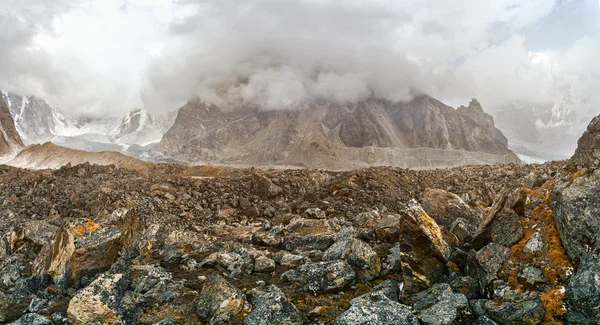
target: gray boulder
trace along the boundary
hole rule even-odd
[[[286,280],[294,282],[300,285],[301,290],[313,293],[315,295],[332,292],[337,292],[342,290],[355,279],[356,274],[352,267],[345,261],[338,260],[339,261],[322,262],[302,265],[298,269],[286,271],[281,277]]]
[[[287,298],[283,292],[277,286],[270,286],[267,292],[256,290],[249,291],[247,295],[251,298],[252,304],[252,311],[244,320],[244,325],[280,324],[281,325],[298,325],[305,324],[305,320],[303,316],[291,302]]]
[[[32,313],[28,314],[26,314],[21,317],[16,321],[9,324],[11,325],[52,325],[53,323],[47,318],[38,314]]]
[[[400,325],[420,325],[417,317],[412,314],[410,308],[400,303],[381,296],[373,296],[372,299],[361,299],[354,301],[350,308],[337,318],[334,325],[387,325],[391,324]]]
[[[356,269],[357,281],[369,281],[377,277],[381,270],[381,262],[376,252],[366,243],[358,239],[350,237],[346,237],[333,244],[323,255],[322,260],[326,261],[345,260]]]
[[[449,285],[444,283],[435,284],[430,288],[424,291],[418,293],[406,299],[413,307],[416,316],[425,324],[451,324],[464,323],[471,319],[471,313],[468,307],[468,301],[465,295],[460,293],[454,293]]]
[[[596,247],[591,253],[584,256],[579,268],[575,274],[569,280],[566,290],[566,300],[569,307],[568,320],[574,323],[589,324],[596,322],[600,319],[600,236],[599,234]]]
[[[227,323],[233,316],[241,312],[244,306],[245,298],[243,292],[227,282],[224,278],[217,274],[213,273],[207,279],[203,286],[197,305],[197,314],[202,321],[212,324],[210,325]]]

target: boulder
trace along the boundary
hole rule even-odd
[[[399,303],[402,292],[403,285],[396,280],[392,279],[388,279],[373,287],[370,292],[362,295],[351,300],[351,304],[355,304],[364,299],[363,303],[373,300],[382,298],[386,298]]]
[[[396,215],[389,215],[375,223],[373,227],[375,234],[376,239],[385,243],[397,243],[398,239],[400,235],[400,230],[398,226],[400,222],[400,216]]]
[[[440,189],[433,189],[429,188],[424,191],[423,196],[422,206],[429,216],[436,221],[439,225],[444,227],[449,230],[456,219],[461,218],[467,221],[468,224],[472,225],[476,228],[482,220],[482,217],[474,210],[470,207],[458,196]]]
[[[67,314],[68,320],[75,325],[96,324],[126,324],[119,310],[120,304],[121,294],[125,287],[125,276],[119,273],[117,274],[102,274],[89,285],[77,293],[71,300],[68,305]]]
[[[300,289],[304,291],[313,293],[315,295],[326,293],[341,291],[355,279],[356,274],[352,267],[345,261],[339,260],[337,261],[321,262],[302,265],[298,269],[286,271],[281,277],[286,280],[294,282],[300,285]]]
[[[579,268],[576,272],[570,279],[566,288],[566,301],[569,307],[568,320],[574,323],[583,324],[590,324],[600,320],[600,236],[599,234],[595,248],[592,252],[583,257]]]
[[[490,243],[476,253],[471,253],[469,257],[469,263],[467,269],[467,273],[472,277],[478,279],[480,289],[482,294],[485,295],[491,293],[487,286],[495,279],[497,279],[497,273],[501,269],[503,264],[510,256],[510,249],[495,243]]]
[[[43,276],[47,275],[51,277],[54,283],[61,286],[79,286],[83,277],[93,278],[97,274],[109,269],[118,258],[121,247],[121,234],[117,226],[101,226],[89,220],[87,221],[69,221],[62,225],[57,231],[53,239],[44,247],[34,263],[37,274]]]
[[[12,325],[52,325],[53,323],[47,318],[41,315],[33,313],[29,313],[24,315],[16,321],[9,324]]]
[[[262,175],[257,174],[253,172],[252,179],[252,187],[255,194],[264,199],[272,198],[275,197],[282,192],[282,188],[276,185],[268,178]]]
[[[381,270],[381,262],[376,252],[366,243],[350,236],[346,236],[340,240],[339,240],[326,250],[322,258],[323,261],[347,260],[349,264],[355,268],[358,281],[369,281],[378,276]]]
[[[468,301],[465,295],[460,293],[454,293],[449,285],[444,283],[435,284],[428,289],[418,293],[406,299],[413,307],[415,315],[425,324],[452,324],[467,323],[472,320],[472,316],[468,306]]]
[[[228,323],[231,318],[241,312],[244,306],[245,297],[242,291],[232,285],[221,276],[213,272],[207,279],[204,284],[200,293],[200,297],[197,302],[197,313],[201,321],[207,322],[212,325]]]
[[[416,201],[412,200],[408,204],[406,208],[401,214],[399,229],[400,231],[400,249],[402,268],[403,282],[405,286],[405,292],[410,294],[415,293],[427,288],[433,283],[440,282],[447,273],[448,270],[446,265],[449,254],[449,248],[444,239],[440,228],[434,220],[428,216]]]
[[[576,150],[570,161],[579,166],[584,166],[590,168],[596,168],[600,166],[600,114],[599,116],[594,117],[588,125],[587,129],[579,139]]]
[[[553,211],[553,215],[560,238],[563,245],[569,258],[577,263],[586,252],[591,250],[594,246],[597,234],[600,233],[600,218],[598,218],[598,212],[600,209],[600,200],[597,199],[600,195],[600,169],[595,171],[589,176],[583,176],[575,177],[572,181],[558,184],[554,187],[551,197],[551,204]]]
[[[254,290],[247,292],[252,304],[252,311],[244,320],[244,325],[280,324],[283,325],[301,325],[307,322],[301,313],[297,309],[287,298],[283,292],[277,286],[270,286],[266,292],[258,290]]]
[[[505,300],[506,299],[492,300],[479,300],[471,303],[474,305],[474,309],[484,313],[488,317],[499,324],[504,325],[538,324],[542,324],[544,320],[545,312],[541,299],[538,297],[531,297],[533,298],[515,301]]]
[[[327,220],[319,219],[302,219],[300,218],[292,220],[285,229],[286,233],[283,242],[283,246],[285,250],[293,252],[304,251],[319,250],[323,251],[330,247],[335,241],[337,237],[336,231]]]
[[[509,247],[513,245],[523,238],[524,232],[521,222],[521,216],[515,211],[518,211],[522,213],[526,198],[523,194],[525,190],[520,188],[511,191],[507,186],[497,197],[477,231],[474,237],[473,243],[473,247],[478,250],[490,242],[494,242],[504,246]]]
[[[268,273],[274,271],[276,267],[275,261],[265,256],[260,256],[255,259],[254,264],[254,272],[261,273]]]
[[[400,303],[381,296],[373,296],[372,299],[361,299],[354,301],[350,308],[339,316],[334,323],[334,325],[361,325],[365,324],[372,325],[386,325],[390,324],[401,325],[420,325],[417,317],[412,314],[410,308]]]
[[[497,323],[485,316],[482,316],[477,318],[473,325],[497,325]]]

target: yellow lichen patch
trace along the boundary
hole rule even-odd
[[[95,231],[100,228],[100,225],[96,223],[90,219],[89,218],[85,224],[85,229],[87,233],[91,233]]]
[[[579,177],[586,175],[586,170],[582,169],[580,169],[571,176],[569,184],[573,183],[574,180]]]
[[[544,324],[561,324],[563,323],[559,320],[556,319],[563,316],[567,314],[567,310],[564,305],[565,292],[564,287],[560,286],[552,289],[542,294],[541,297],[542,303],[545,310],[545,318]]]

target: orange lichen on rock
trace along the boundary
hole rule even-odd
[[[564,287],[557,287],[546,292],[541,295],[541,299],[545,312],[544,324],[561,324],[564,323],[556,319],[567,314],[567,310],[563,302],[565,297],[565,291]]]

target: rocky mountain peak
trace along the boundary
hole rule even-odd
[[[14,121],[10,112],[8,105],[3,98],[0,98],[0,155],[4,156],[15,152],[24,146],[21,138],[16,130]]]
[[[579,139],[577,148],[571,160],[574,164],[593,168],[600,167],[600,114],[592,119],[587,128],[587,129]]]

